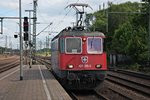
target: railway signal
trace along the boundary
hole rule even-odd
[[[14,38],[18,38],[18,35],[14,35]]]
[[[26,31],[24,34],[24,41],[28,41],[28,33]]]
[[[1,30],[0,34],[3,34],[3,19],[2,17],[0,21],[1,23]]]
[[[28,41],[28,34],[29,28],[28,17],[24,17],[23,28],[25,33],[24,34],[24,41]]]
[[[24,31],[24,32],[28,32],[28,25],[29,27],[28,22],[28,17],[24,17],[23,27]]]

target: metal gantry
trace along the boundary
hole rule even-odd
[[[36,49],[36,21],[37,21],[36,17],[36,13],[37,7],[36,9],[37,5],[37,1],[39,0],[34,0],[33,3],[34,4],[33,7],[33,17],[36,19],[33,19],[33,46],[32,50],[33,54],[33,57],[35,57]]]

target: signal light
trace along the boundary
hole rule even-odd
[[[23,27],[24,31],[24,32],[28,32],[28,25],[29,27],[28,22],[28,17],[24,17]]]
[[[24,33],[24,41],[28,41],[28,33]]]
[[[14,35],[14,38],[18,38],[18,35]]]

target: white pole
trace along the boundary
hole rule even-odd
[[[22,48],[23,50],[22,46],[23,48],[22,43],[23,45],[22,36],[22,29],[21,25],[22,27],[22,22],[21,17],[22,19],[21,10],[21,0],[19,0],[19,18],[20,32],[20,80],[23,80],[23,59]]]

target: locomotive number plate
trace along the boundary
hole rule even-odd
[[[90,68],[92,66],[88,64],[81,64],[80,63],[79,68],[84,68],[82,67],[86,68]]]

